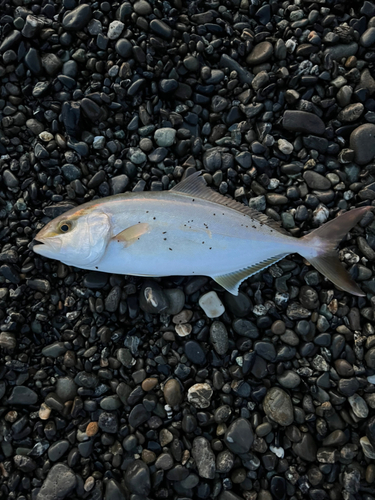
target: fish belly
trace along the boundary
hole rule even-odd
[[[276,245],[272,242],[238,238],[212,234],[211,237],[206,234],[195,233],[187,234],[182,231],[168,231],[168,237],[162,234],[145,234],[135,243],[128,247],[124,244],[115,240],[111,241],[103,258],[97,265],[98,270],[111,273],[156,276],[181,275],[199,275],[216,276],[232,272],[237,270],[260,262],[282,253],[290,253],[289,245]]]

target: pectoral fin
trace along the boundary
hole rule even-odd
[[[287,254],[281,254],[260,262],[248,267],[239,270],[232,273],[227,274],[219,276],[213,276],[212,278],[226,290],[234,295],[238,295],[238,290],[240,285],[244,280],[253,275],[274,264],[284,258]]]
[[[148,223],[140,223],[127,228],[113,237],[114,241],[123,242],[127,248],[128,247],[140,239],[141,236],[148,232],[150,227]]]

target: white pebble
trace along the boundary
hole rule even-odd
[[[207,293],[200,297],[199,302],[200,307],[202,308],[208,318],[216,318],[220,316],[225,312],[225,308],[218,296],[216,292],[212,291]]]
[[[51,408],[47,405],[44,403],[42,403],[39,410],[39,418],[42,420],[48,420],[48,419],[50,416],[51,412]]]
[[[118,38],[121,34],[124,28],[124,24],[120,21],[114,20],[116,21],[111,22],[109,26],[107,35],[109,39],[113,40]]]
[[[49,142],[54,138],[53,134],[47,131],[44,131],[39,134],[39,138],[45,142]]]
[[[369,383],[374,384],[375,384],[375,375],[370,375],[372,376],[368,376],[367,379]]]
[[[192,328],[191,324],[187,323],[185,324],[181,324],[175,325],[175,330],[179,337],[185,337],[191,334]]]
[[[279,458],[284,458],[284,453],[285,453],[283,448],[274,446],[275,445],[270,445],[270,450]]]
[[[287,154],[287,155],[292,153],[294,149],[293,145],[288,141],[284,139],[279,139],[278,142],[278,147],[282,153]]]

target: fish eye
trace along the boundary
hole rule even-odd
[[[71,224],[68,222],[63,222],[60,226],[60,231],[63,233],[67,233],[71,228]]]

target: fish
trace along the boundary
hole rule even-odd
[[[238,295],[241,283],[251,276],[265,269],[292,254],[299,254],[341,290],[360,297],[365,295],[341,263],[336,252],[338,244],[372,207],[366,206],[352,209],[299,238],[292,236],[277,222],[265,215],[231,198],[222,195],[209,188],[200,170],[187,177],[168,191],[123,193],[91,201],[69,210],[46,224],[35,237],[34,252],[45,257],[58,260],[67,265],[83,269],[110,273],[148,277],[177,276],[209,276],[231,294]]]

